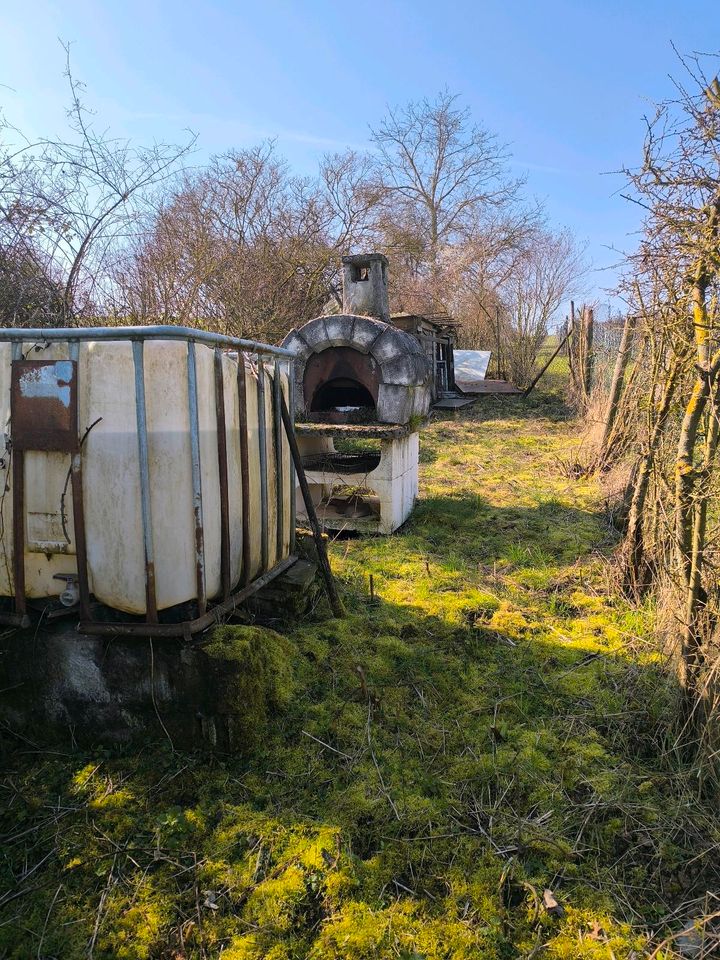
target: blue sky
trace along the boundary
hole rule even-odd
[[[411,2],[404,0],[341,3],[324,0],[184,3],[179,0],[24,0],[2,0],[0,12],[0,101],[6,117],[31,134],[49,135],[61,129],[66,98],[62,76],[64,57],[58,38],[71,42],[74,73],[87,84],[87,102],[113,134],[146,142],[152,139],[179,142],[188,127],[199,135],[197,163],[210,154],[276,137],[279,151],[301,172],[311,172],[322,152],[367,145],[368,123],[377,122],[389,105],[433,95],[445,87],[460,94],[476,119],[510,145],[513,172],[527,175],[529,193],[543,201],[553,225],[570,227],[587,246],[596,269],[589,282],[595,296],[605,302],[619,255],[611,251],[631,248],[638,212],[618,195],[623,180],[610,173],[640,158],[644,114],[651,113],[653,102],[673,93],[669,75],[681,72],[671,42],[683,52],[720,50],[720,4],[711,0],[598,2]]]

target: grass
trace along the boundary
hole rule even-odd
[[[394,537],[335,541],[330,554],[350,615],[338,622],[321,609],[272,642],[269,663],[282,652],[284,668],[273,673],[268,722],[251,751],[241,758],[176,753],[162,740],[130,750],[15,747],[9,752],[3,787],[0,957],[260,960],[398,958],[405,960],[528,957],[619,960],[649,956],[652,937],[704,910],[704,892],[717,887],[720,832],[714,807],[669,748],[676,689],[651,641],[652,610],[630,608],[613,593],[611,559],[614,538],[592,482],[568,480],[561,469],[578,445],[578,426],[548,386],[529,399],[484,400],[468,412],[435,419],[421,435],[421,497],[411,521]],[[261,634],[239,626],[236,637],[248,665],[261,660]],[[373,574],[380,603],[367,604],[368,575]],[[542,900],[549,888],[561,906],[549,912]],[[233,631],[226,627],[217,643],[233,643]]]

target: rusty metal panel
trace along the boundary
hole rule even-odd
[[[77,380],[77,364],[69,360],[17,360],[12,362],[11,401],[12,443],[15,450],[53,451],[73,453],[79,449],[78,429]]]

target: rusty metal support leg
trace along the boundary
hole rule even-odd
[[[284,398],[281,393],[281,410],[283,422],[302,493],[317,549],[322,574],[331,608],[334,616],[341,618],[346,615],[333,577],[329,561],[326,543],[323,537],[305,474],[292,422]]]

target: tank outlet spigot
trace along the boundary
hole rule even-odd
[[[77,605],[79,601],[79,585],[77,576],[74,574],[56,574],[53,579],[64,580],[66,584],[65,588],[59,596],[60,603],[66,607],[73,607]]]

